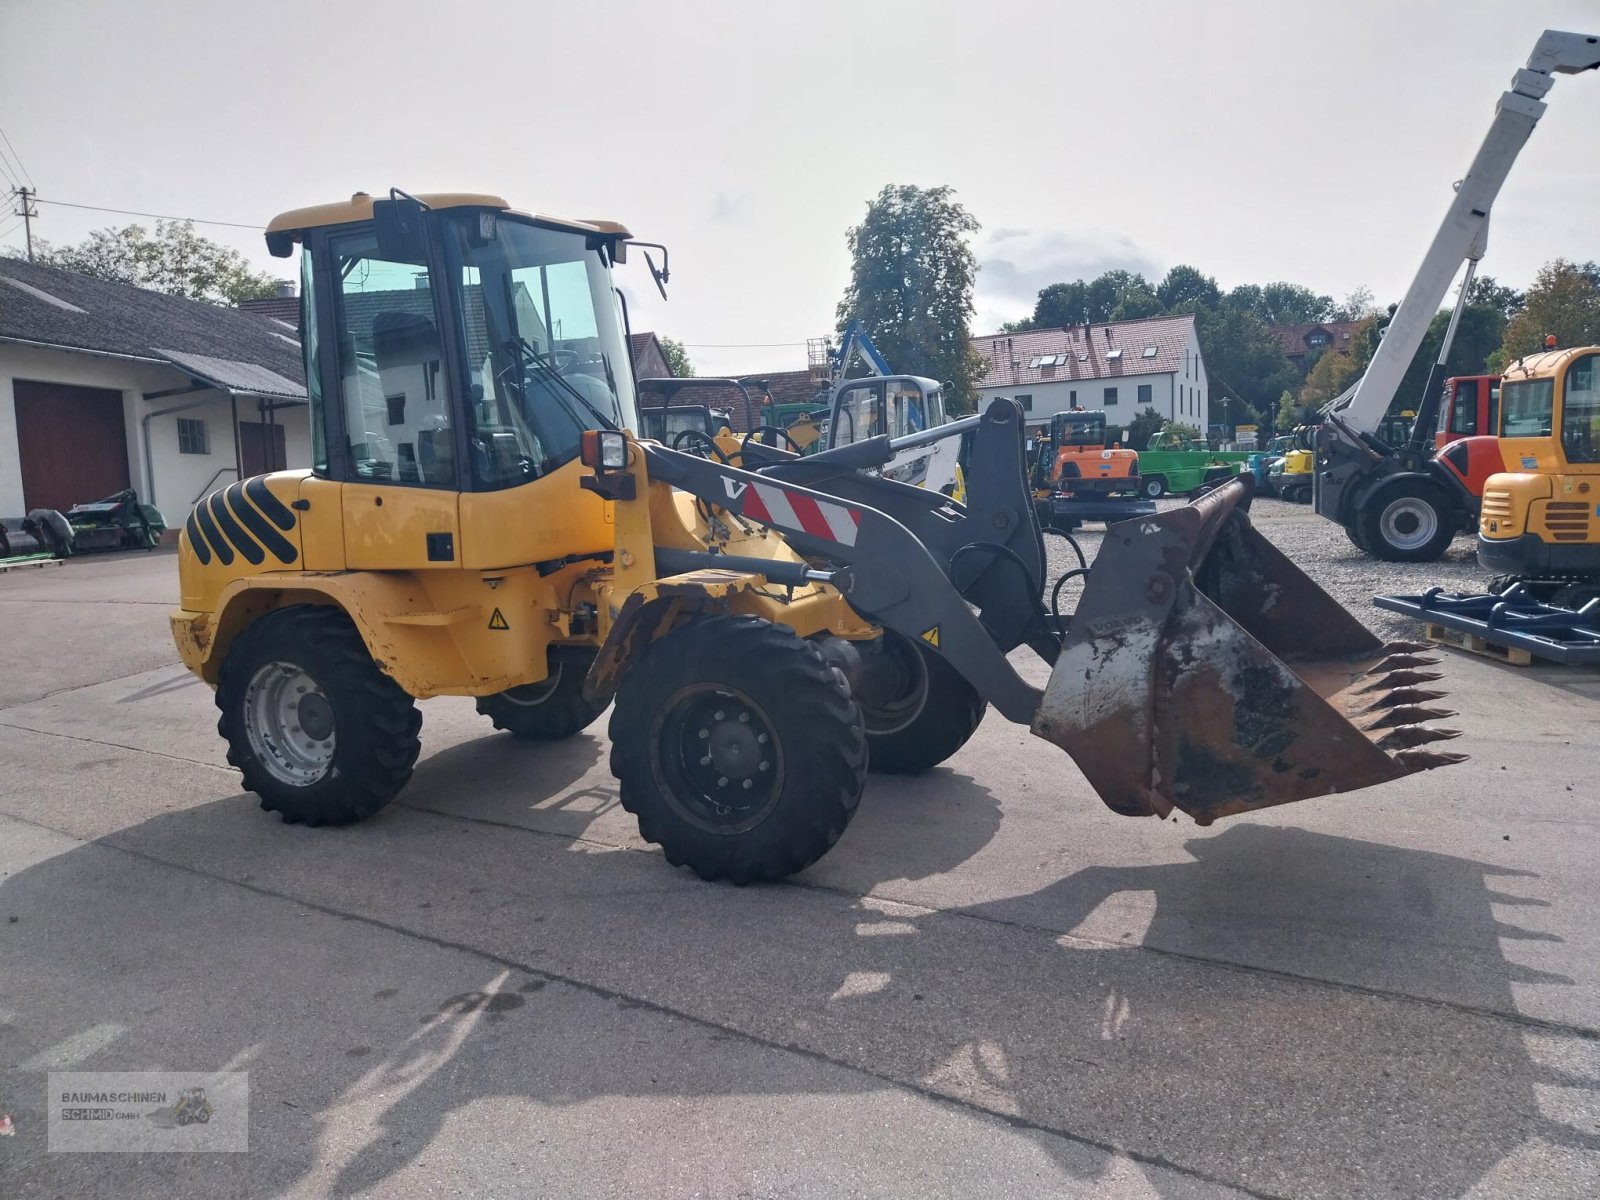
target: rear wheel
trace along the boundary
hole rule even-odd
[[[867,772],[867,746],[863,717],[842,674],[829,665],[816,646],[782,626],[750,616],[714,616],[694,620],[651,645],[621,683],[610,725],[612,771],[619,781],[620,803],[637,817],[642,838],[661,845],[668,863],[692,868],[701,878],[743,884],[786,877],[814,863],[839,839],[857,808]]]
[[[342,611],[329,606],[293,606],[271,612],[252,623],[233,642],[222,665],[216,693],[220,733],[228,742],[228,762],[241,771],[245,787],[260,796],[262,809],[279,812],[286,822],[338,826],[364,819],[384,807],[408,781],[420,750],[421,717],[411,696],[375,665],[356,627]]]
[[[548,674],[545,680],[480,698],[476,702],[477,712],[489,717],[495,728],[509,732],[517,738],[538,741],[555,741],[570,737],[590,725],[605,708],[605,703],[595,704],[583,697],[583,684],[595,653],[581,647],[550,647],[548,658]]]
[[[1141,493],[1147,498],[1156,499],[1166,494],[1167,486],[1164,476],[1160,475],[1143,476],[1140,486]]]
[[[1403,562],[1430,562],[1439,559],[1454,537],[1458,521],[1450,501],[1439,488],[1425,482],[1406,480],[1381,489],[1365,503],[1357,515],[1361,539],[1372,554],[1386,561]]]
[[[860,646],[864,669],[856,693],[865,720],[870,769],[884,773],[915,774],[931,769],[954,754],[973,734],[986,711],[986,703],[969,682],[943,657],[892,630],[886,630],[880,640]]]

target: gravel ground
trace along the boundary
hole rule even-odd
[[[1361,553],[1350,541],[1343,528],[1316,515],[1309,506],[1259,496],[1253,500],[1250,514],[1253,524],[1302,569],[1370,629],[1387,640],[1419,638],[1420,623],[1401,615],[1377,609],[1371,601],[1378,594],[1415,594],[1437,585],[1452,591],[1482,591],[1490,576],[1477,564],[1473,537],[1469,533],[1458,537],[1441,561],[1421,564],[1387,563]],[[1047,590],[1060,573],[1076,564],[1070,550],[1060,538],[1046,537],[1049,564]],[[1097,523],[1075,535],[1092,564],[1104,530]],[[1080,589],[1075,580],[1062,589],[1061,609],[1069,612]],[[1180,506],[1184,501],[1175,499],[1160,501],[1163,510]]]

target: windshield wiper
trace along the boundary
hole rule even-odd
[[[507,344],[519,351],[519,358],[524,358],[538,370],[541,378],[555,383],[571,397],[575,399],[599,421],[603,428],[614,430],[619,428],[616,422],[600,410],[586,397],[568,382],[558,369],[549,364],[536,348],[520,335],[507,340]],[[576,426],[583,427],[584,423],[568,405],[564,405],[567,414]]]

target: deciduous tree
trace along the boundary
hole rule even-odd
[[[846,234],[852,258],[851,280],[836,312],[841,331],[851,318],[858,318],[895,371],[931,377],[948,384],[948,398],[959,411],[974,407],[981,356],[971,348],[972,293],[977,264],[968,239],[980,226],[947,186],[924,188],[911,185],[888,185],[868,204],[866,218]]]
[[[667,337],[660,337],[659,340],[664,357],[672,374],[677,377],[694,377],[696,372],[683,344],[677,340]]]
[[[1593,262],[1580,264],[1558,259],[1541,268],[1526,296],[1524,306],[1512,316],[1505,330],[1501,348],[1506,363],[1541,349],[1546,335],[1554,335],[1561,347],[1600,343],[1600,266]]]
[[[242,300],[269,297],[275,293],[276,281],[272,275],[253,271],[242,253],[198,235],[192,222],[157,220],[153,234],[140,224],[94,230],[80,243],[58,247],[39,242],[35,255],[37,261],[87,275],[217,304],[235,304]]]

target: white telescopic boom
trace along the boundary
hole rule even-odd
[[[1453,201],[1415,277],[1382,338],[1372,360],[1346,404],[1336,407],[1341,422],[1355,433],[1373,433],[1381,423],[1410,364],[1463,261],[1479,259],[1485,250],[1490,209],[1522,148],[1546,108],[1543,98],[1553,85],[1553,73],[1572,74],[1600,67],[1600,37],[1548,30],[1543,33],[1525,67],[1516,72],[1510,90],[1501,96],[1490,128],[1464,179],[1458,183]]]

